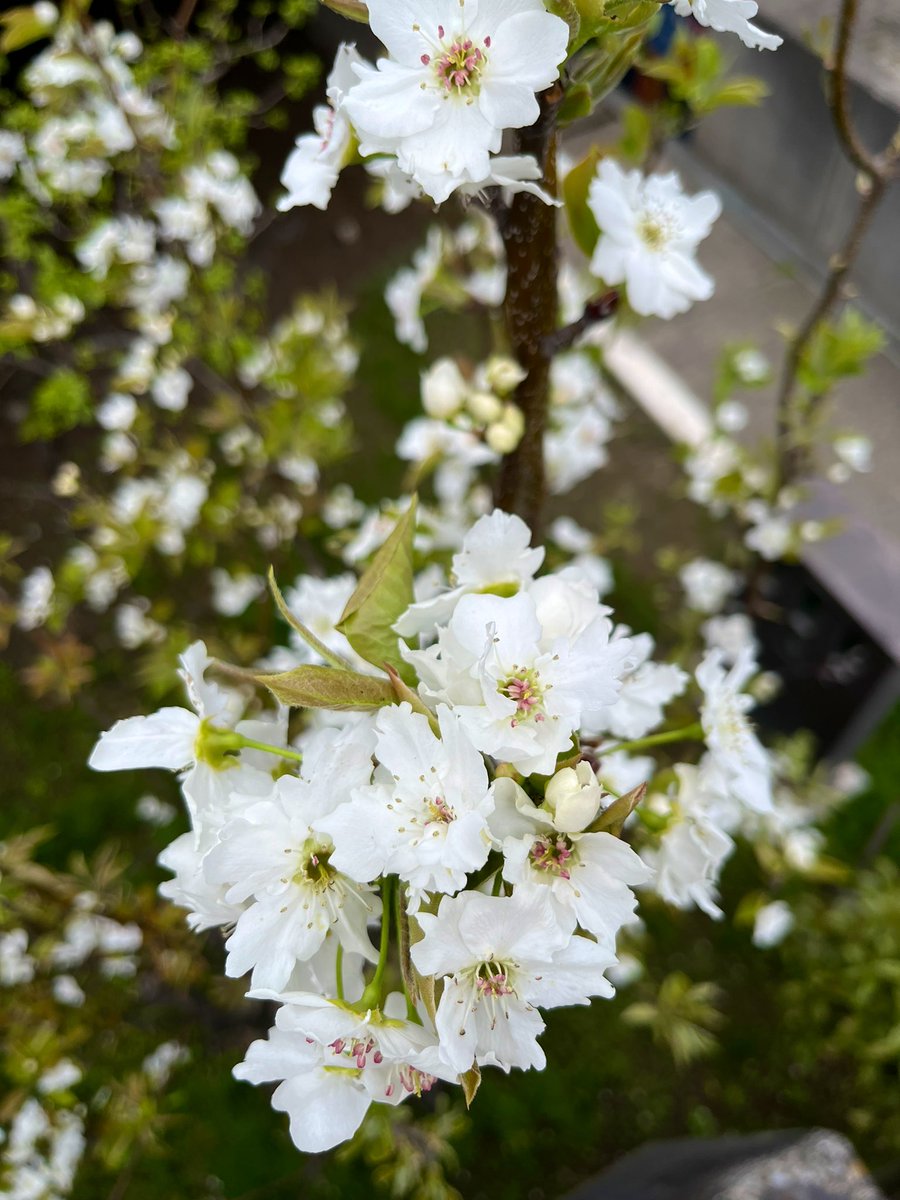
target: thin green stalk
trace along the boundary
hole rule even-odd
[[[624,750],[630,752],[681,741],[702,740],[704,735],[702,725],[698,722],[691,725],[630,741],[624,741],[602,749],[602,755]]]
[[[361,1010],[380,1008],[383,998],[384,977],[389,957],[392,905],[395,883],[394,877],[386,876],[383,881],[381,891],[383,908],[379,955],[374,976],[366,988],[357,1006]]]
[[[343,945],[339,942],[337,947],[335,963],[336,989],[337,999],[342,1002],[344,1001],[343,961]]]
[[[240,739],[240,748],[254,749],[272,754],[301,763],[303,759],[303,755],[299,752],[286,748],[281,748],[247,738],[242,735],[237,735]]]

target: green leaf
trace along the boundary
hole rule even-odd
[[[592,91],[588,85],[583,83],[577,83],[567,87],[564,98],[557,115],[558,124],[563,127],[587,116],[592,112],[594,107]]]
[[[574,0],[547,0],[546,6],[548,11],[564,20],[568,24],[570,31],[570,46],[578,40],[581,24],[578,3]]]
[[[622,796],[600,814],[591,827],[591,832],[607,832],[620,836],[626,820],[642,801],[647,791],[647,784],[643,783],[636,788]]]
[[[359,22],[368,24],[369,20],[368,10],[365,3],[360,0],[319,0],[324,6],[344,17]]]
[[[480,1086],[481,1080],[481,1074],[480,1069],[476,1064],[470,1070],[459,1076],[459,1082],[462,1087],[467,1108],[470,1108]]]
[[[412,672],[399,656],[398,636],[391,628],[413,601],[413,546],[417,501],[414,497],[406,513],[398,522],[391,534],[375,555],[346,606],[337,627],[347,638],[351,646],[363,659],[379,667],[393,666],[401,677],[410,682],[415,681]]]
[[[282,703],[296,708],[321,708],[339,711],[369,711],[394,703],[393,691],[388,680],[329,667],[303,666],[290,671],[274,674],[261,674],[255,677]]]
[[[568,173],[563,184],[562,191],[568,222],[574,241],[587,257],[591,257],[600,234],[600,229],[588,205],[588,196],[591,183],[594,177],[601,154],[597,147],[592,147],[587,156]]]
[[[9,53],[51,35],[53,26],[37,19],[33,6],[12,8],[0,17],[0,27],[3,31],[0,37],[0,52]]]
[[[351,670],[351,664],[337,653],[332,651],[307,627],[291,612],[275,579],[274,568],[270,566],[268,577],[269,586],[277,607],[282,616],[286,621],[313,650],[328,663],[341,670]]]

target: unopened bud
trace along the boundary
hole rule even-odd
[[[484,368],[484,378],[488,388],[503,397],[509,394],[525,379],[527,374],[512,357],[504,355],[495,355],[488,360]]]
[[[524,432],[524,418],[520,409],[512,403],[505,405],[501,419],[488,427],[485,436],[488,446],[498,454],[509,454],[517,447]]]
[[[503,412],[503,404],[493,393],[482,391],[476,391],[469,395],[466,402],[468,410],[479,424],[489,425],[502,419]]]
[[[468,387],[456,363],[451,358],[444,358],[439,360],[421,376],[421,388],[423,407],[428,415],[439,420],[444,420],[454,415],[464,405],[468,392]]]
[[[544,806],[552,812],[555,826],[562,833],[576,833],[582,831],[592,823],[600,809],[604,793],[589,762],[582,761],[574,768],[566,767],[556,773],[546,786]]]

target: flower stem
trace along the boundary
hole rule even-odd
[[[344,1001],[343,962],[343,946],[339,941],[336,951],[335,967],[337,1000]]]
[[[632,752],[679,741],[702,740],[704,735],[702,725],[698,722],[688,726],[666,731],[639,739],[617,743],[611,746],[601,748],[601,755],[622,751]]]
[[[247,738],[242,735],[236,735],[240,740],[240,748],[254,749],[272,754],[301,763],[303,759],[302,753],[286,748],[281,748]]]
[[[395,885],[395,878],[387,875],[383,880],[381,889],[382,899],[382,919],[379,955],[374,976],[366,988],[356,1008],[362,1010],[379,1008],[383,999],[383,983],[389,955],[393,893]]]

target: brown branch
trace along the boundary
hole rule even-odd
[[[552,357],[571,347],[580,336],[596,324],[612,317],[618,309],[620,301],[620,292],[614,289],[597,296],[588,301],[581,316],[570,324],[559,329],[544,339],[544,352]]]
[[[506,251],[508,272],[505,314],[508,334],[513,353],[527,374],[514,397],[525,418],[525,429],[518,447],[502,460],[494,497],[498,506],[521,517],[531,526],[535,539],[539,539],[546,489],[544,451],[544,437],[549,400],[551,355],[546,342],[556,331],[558,306],[556,209],[524,191],[515,196],[501,229]],[[536,124],[519,133],[519,151],[533,155],[543,168],[543,186],[554,196],[556,192],[556,116],[564,95],[562,86],[558,83],[541,95],[541,114]]]
[[[860,203],[843,245],[830,261],[828,273],[816,301],[788,348],[777,396],[777,459],[773,491],[773,498],[783,486],[796,480],[808,468],[808,448],[798,442],[795,397],[800,370],[817,331],[844,294],[845,285],[858,257],[873,219],[900,164],[900,129],[881,154],[872,154],[861,140],[852,119],[849,102],[848,59],[858,13],[859,0],[842,0],[837,30],[833,63],[829,67],[829,104],[835,129],[845,154],[859,172]],[[808,424],[815,419],[825,397],[812,396],[804,416]]]

